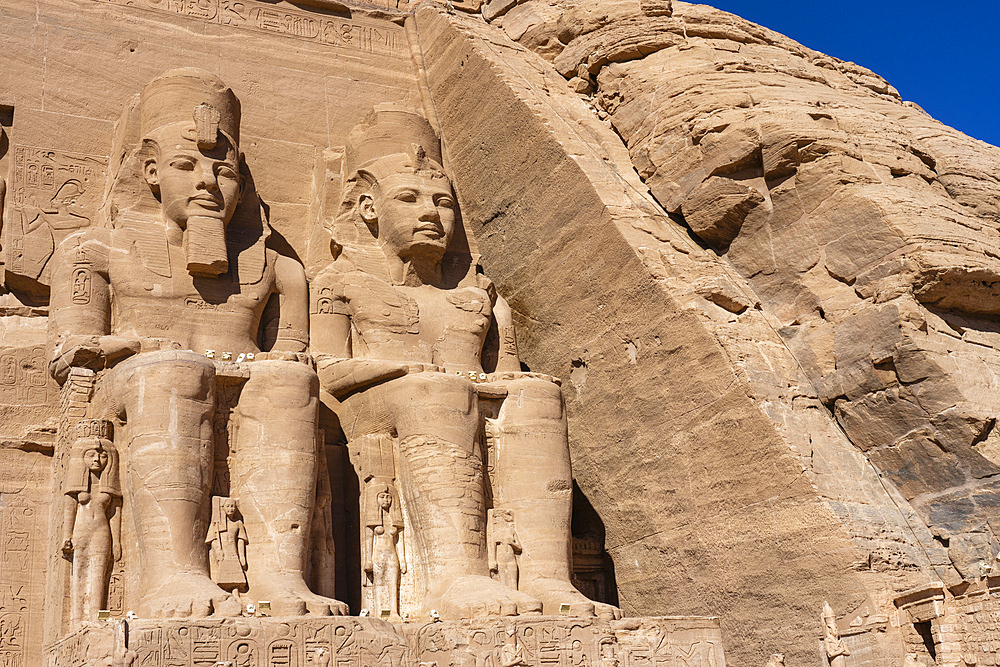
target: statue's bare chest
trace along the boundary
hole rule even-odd
[[[355,330],[376,357],[380,348],[385,348],[385,356],[439,364],[477,365],[492,315],[491,302],[485,290],[475,287],[444,289],[429,287],[399,287],[371,277],[365,276],[346,285],[346,295],[351,318]]]

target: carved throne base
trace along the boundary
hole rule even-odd
[[[201,619],[197,620],[147,620],[96,622],[46,648],[46,667],[102,667],[122,664],[134,667],[212,667],[229,664],[240,667],[426,667],[725,667],[721,632],[717,618],[697,617],[638,617],[614,621],[558,616],[524,616],[434,623],[394,623],[366,617]],[[111,662],[127,651],[135,651],[134,661]]]

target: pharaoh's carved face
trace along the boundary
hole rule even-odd
[[[377,500],[379,505],[383,510],[387,510],[391,507],[392,501],[392,495],[386,491],[381,491],[377,496]]]
[[[449,179],[426,173],[399,172],[381,178],[371,194],[362,195],[360,202],[362,215],[366,222],[376,223],[379,241],[386,254],[394,254],[405,260],[417,253],[424,252],[441,255],[446,251],[453,235],[456,217],[454,197]]]
[[[224,224],[230,220],[239,201],[241,188],[237,150],[228,139],[223,138],[211,149],[202,149],[189,137],[190,131],[183,123],[162,129],[156,140],[158,148],[155,157],[148,158],[144,165],[144,173],[147,183],[158,193],[165,218],[184,229],[190,217],[220,218]]]
[[[93,472],[98,473],[104,470],[108,462],[108,454],[103,449],[93,448],[88,448],[83,455],[83,459],[87,469]]]
[[[233,518],[235,514],[236,506],[235,502],[231,499],[225,499],[220,502],[221,509],[225,516],[229,518]]]

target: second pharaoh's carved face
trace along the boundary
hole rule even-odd
[[[366,219],[377,220],[379,242],[386,254],[394,254],[405,260],[416,253],[425,252],[441,255],[446,251],[453,235],[456,217],[454,197],[449,179],[427,173],[398,172],[381,178],[377,186],[370,195],[363,195],[361,199],[362,212]]]
[[[220,139],[212,149],[200,149],[191,136],[191,129],[184,124],[176,124],[162,129],[156,140],[158,148],[155,158],[148,159],[144,166],[144,175],[151,187],[158,191],[164,217],[184,229],[190,217],[218,218],[227,223],[231,219],[240,198],[240,181],[237,149],[220,133]]]

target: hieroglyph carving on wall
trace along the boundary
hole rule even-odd
[[[2,235],[6,272],[47,284],[51,271],[49,261],[57,245],[72,232],[88,226],[100,200],[106,158],[35,147],[19,146],[14,149],[13,176],[7,197],[10,215],[6,217]]]
[[[401,58],[408,56],[407,40],[403,29],[390,23],[372,21],[357,17],[347,18],[326,16],[313,12],[289,9],[257,0],[109,0],[115,4],[140,7],[177,14],[221,25],[260,31],[314,42],[346,50]]]
[[[79,667],[97,663],[102,653],[129,656],[133,667],[217,667],[228,663],[235,667],[304,667],[334,665],[341,667],[461,667],[726,667],[717,620],[676,617],[635,619],[607,622],[594,619],[574,619],[536,616],[513,619],[490,619],[398,625],[372,618],[280,619],[264,618],[128,621],[127,647],[122,640],[112,641],[112,625],[94,624],[50,647],[48,667]],[[94,662],[80,661],[85,655]]]

